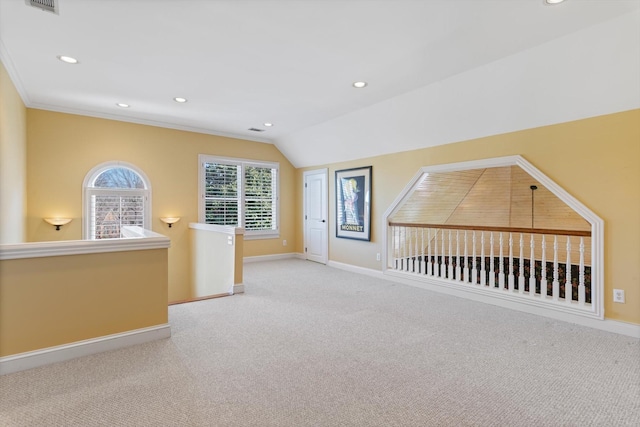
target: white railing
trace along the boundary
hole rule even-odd
[[[420,276],[446,284],[453,284],[485,289],[490,292],[501,292],[515,297],[569,306],[573,309],[591,311],[592,296],[591,231],[535,229],[399,223],[389,223],[389,245],[387,270],[409,275],[413,277]]]

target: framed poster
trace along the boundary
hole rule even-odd
[[[372,166],[342,170],[335,171],[336,195],[336,237],[370,241],[371,233],[370,234],[371,211],[370,207],[371,199],[371,176]]]

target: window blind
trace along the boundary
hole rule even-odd
[[[205,222],[212,224],[238,226],[239,208],[239,189],[240,185],[238,181],[240,165],[215,163],[205,163]]]
[[[272,168],[247,166],[245,170],[245,230],[276,230],[276,225],[275,221],[276,217],[276,186],[277,170]]]
[[[107,195],[91,194],[90,230],[91,236],[96,239],[121,238],[121,227],[129,225],[144,227],[144,196],[138,195]]]
[[[201,221],[203,217],[205,223],[212,224],[244,227],[246,236],[257,235],[268,237],[278,234],[278,164],[216,158],[202,155],[201,160],[201,176],[203,187]]]

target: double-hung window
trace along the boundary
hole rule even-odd
[[[105,239],[122,237],[121,230],[123,226],[139,226],[143,228],[150,228],[150,187],[149,182],[142,172],[134,166],[120,162],[108,162],[93,169],[86,175],[84,186],[84,200],[83,231],[86,239]]]
[[[199,221],[204,223],[238,227],[243,227],[245,231],[245,239],[270,238],[275,238],[279,236],[279,209],[278,205],[279,167],[278,163],[216,157],[204,155],[200,155],[200,172],[199,176],[200,196]]]

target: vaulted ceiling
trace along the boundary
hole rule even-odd
[[[574,210],[519,166],[504,166],[498,167],[446,172],[428,173],[419,183],[400,209],[390,218],[391,222],[421,224],[438,224],[472,226],[531,228],[582,231],[591,231],[591,225]],[[533,191],[530,186],[536,186]]]
[[[569,0],[551,7],[542,0],[214,0],[146,1],[57,0],[57,15],[28,6],[29,0],[0,0],[0,57],[27,106],[31,107],[236,137],[275,144],[297,167],[323,164],[424,147],[640,107],[640,2],[636,0]],[[57,60],[60,55],[76,57],[80,63],[72,65]],[[359,90],[351,84],[363,80],[369,84]],[[186,97],[186,103],[173,102],[175,97]]]

